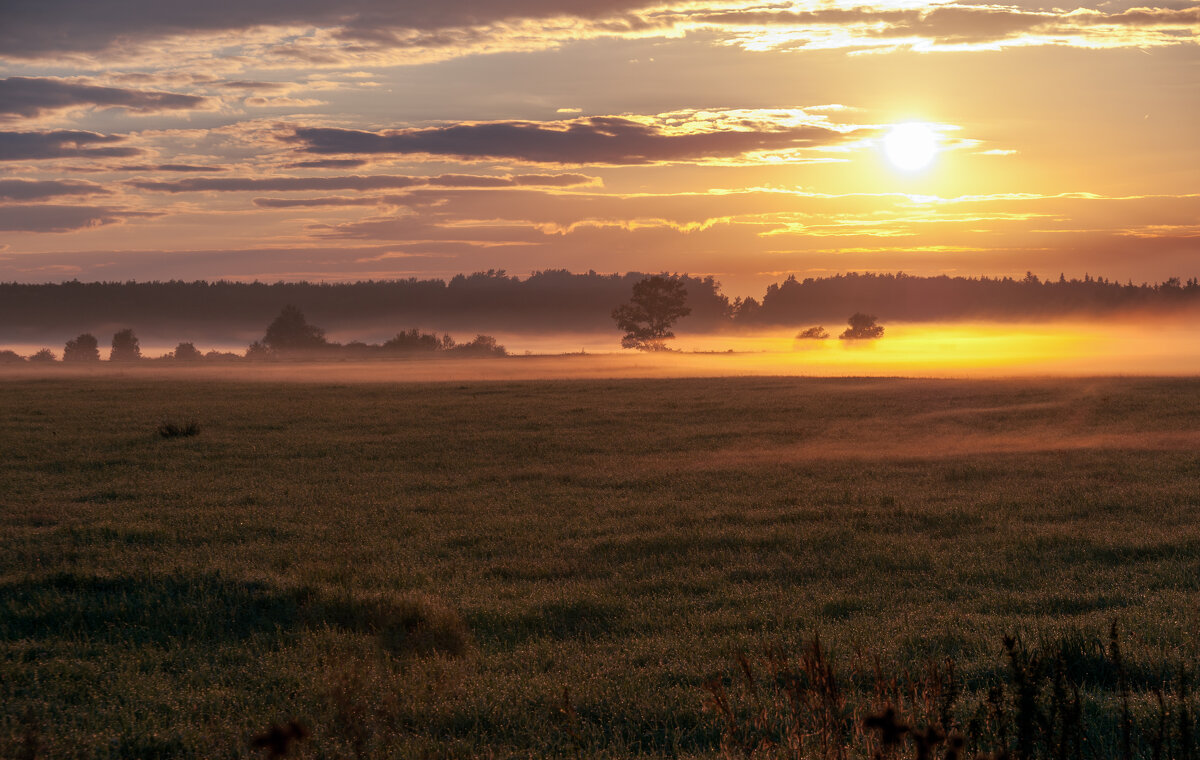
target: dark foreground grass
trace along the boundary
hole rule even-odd
[[[916,752],[915,733],[936,725],[968,736],[970,752],[1005,746],[1047,756],[1183,757],[1200,615],[1200,382],[1189,380],[1036,380],[999,382],[755,379],[388,385],[222,384],[93,377],[0,383],[0,757],[262,757],[281,747],[298,757],[596,756],[823,753],[814,704],[798,723],[787,687],[806,698],[823,693],[802,669],[815,633],[839,694],[837,753]],[[883,709],[889,703],[912,730],[893,748],[880,743]],[[196,435],[161,435],[163,420],[194,421]],[[1108,631],[1119,624],[1121,665],[1114,664]],[[1077,707],[1082,734],[1063,715]]]

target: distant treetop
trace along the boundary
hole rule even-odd
[[[299,351],[317,349],[327,346],[324,330],[315,326],[308,324],[303,313],[294,305],[288,304],[268,327],[262,342],[266,347],[274,351]]]

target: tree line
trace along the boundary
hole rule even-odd
[[[264,338],[251,344],[243,354],[214,351],[203,353],[191,342],[182,342],[171,352],[154,360],[182,362],[245,360],[262,361],[297,359],[356,359],[431,356],[493,357],[507,355],[506,349],[491,336],[479,335],[469,342],[459,343],[448,334],[424,333],[415,328],[399,333],[381,344],[369,344],[357,341],[341,344],[327,340],[323,329],[309,323],[300,308],[289,303],[268,326]],[[89,332],[65,342],[61,361],[68,363],[100,362],[99,340]],[[141,353],[140,342],[133,329],[126,328],[113,333],[109,362],[139,362],[147,359]],[[56,362],[58,358],[50,348],[44,348],[27,358],[32,363]],[[0,350],[0,363],[24,362],[26,358],[10,350]]]
[[[208,331],[268,321],[284,303],[296,304],[318,322],[344,328],[389,322],[437,324],[444,329],[489,329],[519,331],[597,331],[611,328],[610,313],[647,274],[635,272],[618,275],[547,270],[521,279],[498,269],[449,279],[372,281],[354,283],[112,282],[37,284],[0,283],[0,328],[10,333],[67,329],[78,324],[153,324],[158,328]],[[713,276],[668,275],[686,287],[690,312],[686,325],[691,332],[712,331],[731,326],[796,326],[836,318],[854,310],[874,314],[884,321],[937,321],[971,319],[1019,320],[1108,314],[1125,310],[1169,310],[1200,305],[1200,281],[1171,278],[1159,284],[1120,283],[1087,275],[1082,279],[1025,277],[925,277],[903,274],[850,273],[818,278],[789,278],[769,286],[761,298],[727,298]]]

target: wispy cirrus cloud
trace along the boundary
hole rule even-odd
[[[208,98],[194,95],[101,86],[55,78],[10,77],[0,80],[0,120],[36,117],[46,113],[88,107],[119,108],[140,113],[150,113],[171,110],[191,110],[205,107],[209,102]]]
[[[894,238],[901,247],[927,236],[942,237],[960,247],[983,231],[1038,238],[1069,237],[1087,230],[1118,236],[1194,235],[1199,231],[1200,195],[1108,197],[1077,193],[1048,195],[1008,193],[947,198],[896,193],[832,194],[798,191],[752,189],[701,193],[619,195],[589,192],[548,193],[534,190],[500,192],[486,189],[425,188],[377,199],[404,210],[358,221],[313,227],[317,237],[366,240],[445,239],[486,241],[500,229],[504,241],[523,231],[528,242],[599,227],[630,230],[656,228],[689,235],[719,226],[739,228],[752,237],[782,241]]]
[[[882,7],[869,4],[811,8],[738,9],[691,15],[690,22],[707,26],[747,50],[855,49],[860,50],[914,49],[923,52],[989,50],[1012,46],[1062,45],[1089,48],[1150,47],[1200,43],[1200,6],[1185,8],[1151,7],[1112,12],[1081,8],[1067,13],[1055,10],[1029,10],[1007,5],[939,4],[914,3],[911,7]]]
[[[354,154],[446,156],[461,160],[498,159],[535,163],[574,165],[639,165],[711,159],[732,159],[757,154],[801,151],[844,144],[872,133],[872,127],[832,124],[826,115],[794,110],[765,111],[735,110],[669,112],[652,116],[598,116],[547,122],[513,121],[475,122],[377,132],[334,128],[296,128],[291,140],[298,143],[300,152],[324,155]]]
[[[88,131],[68,130],[50,131],[0,132],[0,161],[56,159],[61,158],[101,158],[128,157],[140,154],[141,150],[131,147],[96,147],[122,142],[127,138],[121,135],[106,135]]]

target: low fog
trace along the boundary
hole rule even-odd
[[[120,365],[103,362],[82,368],[61,363],[0,365],[4,374],[159,374],[172,377],[317,382],[465,381],[573,378],[786,375],[826,377],[854,376],[977,377],[1122,375],[1200,375],[1200,338],[1195,315],[1179,315],[1061,322],[1023,323],[974,322],[887,324],[880,340],[838,340],[841,325],[825,324],[832,337],[822,340],[796,339],[800,329],[708,334],[684,333],[671,342],[674,351],[649,353],[620,349],[617,331],[582,333],[494,333],[511,355],[501,358],[423,358],[317,363],[224,361],[184,365],[150,361]],[[63,345],[44,343],[0,346],[26,356],[45,346],[61,356]],[[244,353],[245,344],[196,342],[197,349]],[[142,355],[150,359],[171,351],[175,344],[142,343]],[[108,357],[107,341],[101,337],[101,357]]]

